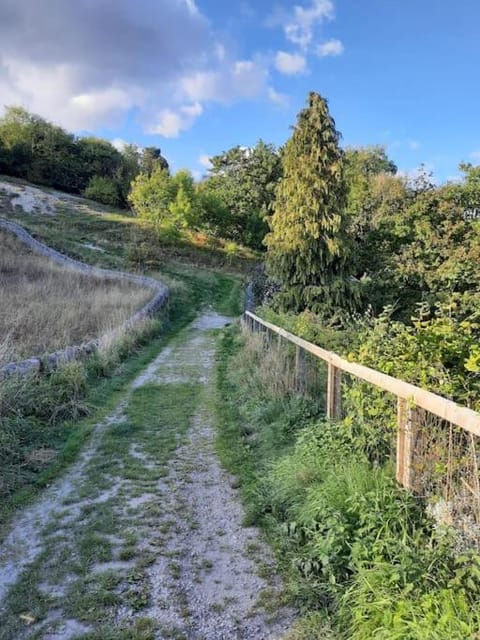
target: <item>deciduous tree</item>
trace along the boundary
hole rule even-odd
[[[224,220],[222,234],[241,243],[256,249],[263,249],[263,240],[268,230],[267,220],[271,212],[275,194],[275,189],[281,174],[281,162],[279,154],[274,146],[259,140],[255,146],[250,148],[236,146],[225,152],[211,158],[212,166],[207,177],[202,186],[202,192],[211,194],[216,202],[221,201],[229,214]],[[214,215],[218,215],[218,208],[214,209]]]

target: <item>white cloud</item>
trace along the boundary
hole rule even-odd
[[[336,56],[341,55],[344,51],[344,46],[340,40],[336,39],[331,39],[321,44],[316,48],[316,52],[319,57]]]
[[[159,106],[170,109],[175,86],[187,70],[191,72],[214,63],[216,39],[208,22],[198,9],[194,0],[118,0],[77,0],[73,2],[50,0],[46,5],[35,0],[0,0],[0,84],[1,108],[6,104],[21,104],[32,111],[75,131],[120,124],[129,110],[135,108],[144,122],[148,124],[148,115],[155,112]]]
[[[195,118],[199,116],[203,113],[203,107],[198,103],[194,103],[196,104],[188,105],[181,107],[181,112],[186,115],[184,116]]]
[[[185,0],[185,4],[186,3],[188,9],[192,15],[198,15],[199,13],[199,11],[196,5],[194,0]]]
[[[265,88],[265,83],[268,73],[261,63],[257,63],[252,61],[240,61],[235,63],[234,70],[233,81],[243,86],[243,90],[240,91],[240,95],[244,97],[255,97],[261,93]]]
[[[469,154],[471,158],[477,161],[480,161],[480,150],[475,150],[477,151],[473,151]]]
[[[203,107],[198,103],[190,105],[185,105],[181,106],[176,110],[169,108],[161,110],[156,117],[156,123],[148,129],[149,133],[162,135],[167,138],[174,138],[179,136],[181,132],[190,129],[194,122],[203,112]]]
[[[277,92],[274,88],[270,87],[268,89],[268,97],[270,101],[278,107],[285,108],[289,106],[289,98],[287,95]]]
[[[116,111],[123,111],[129,109],[134,103],[134,96],[130,93],[123,89],[111,87],[103,90],[93,91],[72,96],[70,99],[70,104],[75,111],[79,114],[85,114],[85,118],[88,119],[99,117],[101,118],[106,115]]]
[[[463,178],[464,177],[458,174],[454,174],[446,177],[446,182],[458,184],[462,182]]]
[[[198,101],[213,101],[223,103],[230,103],[238,99],[251,99],[257,97],[265,90],[268,73],[262,63],[249,60],[228,62],[216,70],[212,71],[201,71],[184,77],[181,81],[181,88],[188,99]]]
[[[146,131],[173,138],[192,126],[211,102],[227,105],[239,101],[267,99],[274,105],[285,106],[289,99],[270,86],[269,71],[275,67],[283,73],[292,75],[306,71],[306,54],[279,52],[274,59],[268,53],[255,55],[248,59],[238,59],[231,53],[234,48],[227,38],[216,33],[194,0],[84,0],[48,0],[47,4],[35,0],[0,0],[0,112],[4,105],[21,104],[31,111],[76,132],[121,126],[128,114],[134,113]],[[318,26],[333,16],[333,0],[301,0],[305,3],[283,13],[280,24],[288,40],[298,47],[308,47],[313,40]],[[243,15],[250,15],[255,4],[247,1],[242,4]]]
[[[210,156],[206,154],[201,154],[198,159],[199,164],[203,166],[204,168],[209,169],[210,169],[212,165],[211,163]]]
[[[409,148],[412,150],[417,150],[419,149],[421,145],[420,144],[417,140],[411,139],[407,142]]]
[[[210,101],[227,104],[243,100],[253,100],[268,93],[268,64],[260,59],[237,60],[228,54],[231,49],[214,31],[193,0],[108,0],[77,0],[73,2],[49,0],[48,6],[35,0],[0,0],[0,110],[7,104],[21,104],[30,110],[73,131],[92,130],[99,126],[113,127],[122,123],[129,111],[134,110],[146,130],[170,137],[178,135],[192,125]]]
[[[226,47],[220,42],[215,45],[215,53],[217,58],[219,62],[223,62],[227,57],[227,52]]]
[[[111,142],[111,143],[118,151],[122,152],[129,143],[123,139],[121,138],[114,138]]]
[[[275,57],[275,66],[277,70],[286,75],[297,75],[305,72],[306,68],[306,60],[304,56],[296,53],[292,54],[282,51],[278,51]]]
[[[417,167],[410,169],[400,169],[397,171],[397,175],[405,180],[408,184],[412,185],[421,178],[425,178],[427,180],[431,180],[435,184],[437,181],[435,177],[435,167],[434,163],[428,162],[424,162]]]
[[[217,95],[220,75],[214,71],[200,71],[181,79],[181,89],[188,98],[195,100],[208,100]]]
[[[312,0],[309,4],[305,6],[295,5],[292,11],[277,10],[267,21],[267,25],[272,27],[280,26],[284,29],[285,36],[288,41],[305,50],[312,44],[318,27],[326,21],[334,18],[334,4],[332,0]]]

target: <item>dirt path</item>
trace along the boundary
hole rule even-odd
[[[44,493],[42,499],[19,515],[0,551],[0,639],[70,640],[77,637],[95,640],[166,638],[202,640],[282,639],[291,621],[293,612],[279,606],[282,586],[274,574],[272,557],[256,529],[242,527],[243,513],[233,479],[221,468],[215,454],[211,407],[211,380],[217,331],[226,325],[230,319],[208,312],[184,331],[137,378],[113,415],[97,427],[89,445],[67,475]]]

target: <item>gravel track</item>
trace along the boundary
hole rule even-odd
[[[76,598],[74,565],[80,554],[75,533],[95,522],[111,508],[118,529],[105,536],[113,551],[110,558],[88,564],[88,580],[94,581],[98,575],[114,575],[117,579],[116,595],[131,587],[133,569],[141,576],[140,594],[149,594],[139,608],[125,598],[109,610],[109,628],[122,630],[133,627],[142,617],[153,621],[154,637],[159,640],[170,638],[194,640],[280,640],[293,622],[294,612],[278,605],[282,591],[282,581],[276,576],[272,554],[256,528],[241,526],[244,515],[234,480],[220,465],[214,449],[215,436],[210,405],[211,383],[217,331],[230,322],[229,318],[210,312],[201,316],[156,357],[136,379],[116,410],[96,428],[88,446],[66,475],[45,491],[39,500],[19,514],[0,550],[0,617],[8,605],[8,593],[12,586],[34,562],[40,563],[41,583],[34,586],[49,595],[49,604],[41,619],[10,634],[0,632],[1,640],[36,638],[40,640],[73,640],[99,630],[103,622],[73,614],[71,600]],[[145,385],[165,384],[202,383],[199,403],[187,433],[181,438],[163,473],[159,474],[159,463],[133,438],[129,446],[129,454],[154,480],[117,475],[105,475],[93,497],[87,490],[88,479],[101,463],[98,453],[106,429],[123,424],[130,395]],[[119,554],[124,530],[133,530],[139,542],[137,552],[149,558],[140,571],[134,560]]]

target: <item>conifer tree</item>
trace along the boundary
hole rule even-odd
[[[266,239],[268,272],[281,284],[283,292],[280,297],[284,306],[298,311],[307,308],[317,312],[321,311],[330,314],[338,309],[351,306],[353,290],[351,280],[348,276],[346,265],[347,256],[344,211],[346,204],[346,189],[344,177],[344,155],[339,146],[340,135],[329,112],[327,103],[318,93],[310,92],[308,99],[308,106],[299,113],[292,137],[287,142],[282,153],[283,177],[277,189],[274,213],[270,222],[270,232]]]

